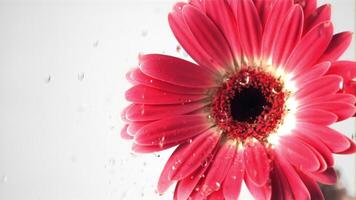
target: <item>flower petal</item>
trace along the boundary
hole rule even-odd
[[[205,3],[206,13],[212,20],[222,32],[225,37],[230,45],[233,56],[233,57],[240,66],[242,53],[241,52],[241,46],[239,38],[237,22],[236,21],[233,13],[231,8],[228,3],[227,0],[218,1],[214,0],[205,0]]]
[[[187,141],[178,141],[170,143],[159,144],[149,145],[142,145],[134,143],[133,143],[132,147],[132,151],[136,152],[137,153],[152,153],[162,151],[173,147],[188,141],[188,138]]]
[[[267,20],[265,28],[262,39],[262,46],[261,44],[262,52],[262,58],[264,62],[268,62],[269,59],[272,53],[272,49],[276,39],[277,39],[278,32],[282,26],[283,22],[288,14],[288,12],[292,6],[292,1],[287,0],[277,0],[272,8],[271,13]]]
[[[310,98],[304,99],[300,101],[300,105],[302,106],[306,106],[312,104],[325,103],[330,102],[334,102],[350,104],[352,105],[356,103],[356,97],[350,94],[336,93],[337,94],[333,94],[325,96]]]
[[[270,200],[271,198],[272,193],[272,189],[269,182],[265,185],[261,186],[256,186],[252,181],[246,173],[245,176],[244,180],[248,189],[253,197],[257,200]]]
[[[262,30],[262,26],[255,6],[252,0],[238,0],[236,6],[232,7],[234,12],[237,17],[237,23],[238,27],[243,27],[244,29],[239,31],[240,35],[241,43],[243,52],[250,64],[254,64],[254,63],[259,61],[260,54],[261,48]]]
[[[327,61],[331,61],[333,62],[337,60],[346,50],[350,45],[352,40],[352,32],[340,32],[342,33],[335,34],[332,39],[328,47],[325,51],[322,56],[319,60],[318,62]]]
[[[133,136],[129,135],[127,131],[127,130],[129,126],[127,123],[122,129],[120,133],[121,138],[129,140],[133,139]]]
[[[304,33],[306,33],[308,32],[316,26],[321,23],[326,21],[330,21],[331,17],[331,6],[330,4],[326,4],[324,5],[319,7],[305,20]]]
[[[131,78],[137,82],[139,84],[158,89],[174,93],[183,94],[206,94],[207,90],[207,88],[200,88],[184,87],[172,84],[156,79],[145,74],[138,68],[135,69],[135,70],[131,72]]]
[[[164,105],[156,105],[138,104],[134,104],[127,110],[126,114],[126,118],[131,121],[148,121],[157,120],[165,118],[176,115],[181,115],[189,113],[199,109],[205,106],[206,106],[207,102],[194,102],[190,103],[187,103],[183,105],[182,104]]]
[[[324,197],[322,192],[319,186],[316,181],[315,181],[311,178],[303,173],[304,172],[299,172],[299,175],[301,179],[308,189],[312,200],[324,200]]]
[[[172,143],[172,142],[185,140],[193,137],[207,130],[211,126],[207,119],[205,115],[183,115],[179,116],[174,116],[157,121],[149,124],[143,127],[139,130],[135,136],[135,142],[139,144],[148,145],[154,145],[158,144],[162,145],[165,143]]]
[[[340,90],[340,84],[342,83],[342,79],[340,76],[332,75],[327,75],[329,76],[324,76],[320,78],[312,80],[302,88],[295,93],[295,98],[298,100],[302,100],[307,98],[311,98],[329,95],[335,93]]]
[[[297,112],[296,117],[297,121],[300,122],[305,122],[315,124],[324,125],[328,125],[332,124],[336,122],[338,118],[339,117],[331,112],[325,111],[326,110],[317,109],[305,108],[307,109],[302,109]]]
[[[356,107],[352,104],[343,103],[337,102],[325,102],[323,103],[318,103],[307,105],[302,106],[301,108],[306,108],[322,110],[330,112],[335,114],[336,116],[337,114],[337,121],[341,121],[351,117],[356,113]]]
[[[247,144],[244,152],[245,158],[246,174],[253,183],[257,186],[262,186],[266,184],[269,179],[270,166],[269,165],[269,159],[267,155],[265,147],[260,143],[258,141],[254,141]]]
[[[300,6],[294,5],[290,10],[283,23],[278,31],[276,39],[273,46],[272,55],[273,66],[279,66],[284,64],[288,58],[292,51],[296,45],[300,40],[302,34],[303,28],[303,12]]]
[[[321,154],[326,163],[328,167],[330,167],[334,165],[334,161],[332,153],[330,150],[324,143],[320,142],[320,139],[314,135],[309,133],[301,132],[297,129],[295,130],[293,130],[293,136],[295,136],[299,138],[310,145],[312,147]]]
[[[196,8],[188,5],[183,7],[183,15],[186,23],[195,37],[198,42],[213,59],[219,65],[226,69],[233,66],[233,58],[230,49],[229,45],[226,40],[217,27],[210,19]]]
[[[189,102],[193,102],[201,100],[207,97],[206,95],[181,94],[170,93],[162,90],[157,89],[142,85],[135,85],[128,90],[126,91],[125,96],[128,101],[139,104],[184,104]]]
[[[175,182],[168,178],[168,174],[170,173],[172,164],[175,162],[177,154],[178,155],[179,155],[186,150],[188,144],[182,144],[176,148],[166,163],[162,171],[158,182],[157,189],[160,194],[162,194]]]
[[[323,172],[307,173],[311,178],[323,184],[332,185],[334,185],[337,181],[337,175],[335,171],[331,166],[330,168],[329,168]]]
[[[204,178],[204,175],[203,175],[208,167],[206,166],[204,167],[200,167],[193,173],[189,176],[179,181],[179,182],[176,187],[176,196],[177,200],[187,200],[201,179]]]
[[[295,5],[296,4],[298,4],[303,8],[303,12],[306,19],[307,18],[316,10],[317,6],[317,0],[294,0]]]
[[[292,194],[293,192],[294,199],[310,199],[310,195],[308,190],[302,181],[299,177],[295,170],[287,161],[284,157],[277,152],[275,154],[277,161],[280,165],[281,170],[285,175],[288,181],[291,186]]]
[[[220,136],[215,129],[211,129],[201,134],[191,143],[189,145],[187,149],[184,154],[177,156],[169,175],[170,179],[175,180],[180,180],[188,176],[194,172],[198,167],[208,165],[210,162],[213,155],[213,151],[220,138]]]
[[[198,42],[190,30],[183,17],[182,12],[183,8],[188,4],[180,2],[174,6],[174,10],[168,15],[168,20],[172,31],[179,42],[188,54],[200,65],[206,67],[213,72],[218,73],[221,67],[217,65],[212,58],[204,49]]]
[[[308,135],[311,137],[315,137],[317,138],[327,146],[332,152],[336,153],[341,152],[347,150],[350,146],[351,145],[347,139],[346,140],[345,136],[335,130],[331,129],[331,128],[314,124],[300,123],[298,123],[297,126],[300,133],[304,135]]]
[[[303,72],[311,67],[321,56],[328,46],[333,34],[333,27],[332,23],[328,21],[321,24],[315,27],[302,38],[302,39],[292,52],[286,63],[285,68],[286,72],[292,72],[296,74]]]
[[[244,155],[244,151],[243,150],[239,150],[236,154],[232,164],[227,174],[223,184],[223,190],[224,196],[226,200],[234,200],[238,199],[240,193],[242,181],[244,177],[245,171],[244,163],[243,159]]]
[[[349,93],[355,96],[356,96],[356,62],[348,61],[339,61],[332,63],[332,64],[327,74],[335,74],[339,75],[343,77],[343,88],[344,92]]]
[[[331,63],[329,62],[322,62],[324,63],[320,63],[312,67],[311,68],[310,70],[293,77],[292,80],[294,80],[296,82],[296,86],[299,88],[303,88],[306,84],[315,79],[322,77],[329,69],[331,65]]]
[[[219,190],[213,193],[209,196],[208,196],[207,200],[225,200],[222,190]]]
[[[235,156],[236,148],[236,142],[228,141],[221,146],[213,160],[208,171],[205,179],[201,189],[201,192],[203,196],[208,196],[216,191],[220,190],[223,181],[224,181],[225,177],[231,166],[233,160]]]
[[[291,188],[291,186],[288,181],[285,174],[281,170],[279,165],[278,162],[274,162],[274,167],[272,172],[271,173],[272,194],[271,200],[294,200],[293,194]]]
[[[202,88],[210,88],[218,86],[214,79],[214,74],[205,68],[179,58],[164,55],[156,54],[148,54],[140,57],[140,68],[144,74],[152,77],[172,84],[181,86],[185,87]]]
[[[303,141],[296,137],[284,136],[285,137],[280,137],[280,145],[278,145],[276,150],[280,155],[285,157],[288,161],[290,163],[296,167],[297,169],[309,171],[316,171],[320,168],[320,164],[318,159],[314,153],[309,147],[309,145],[305,144]]]
[[[263,0],[253,0],[254,3],[258,14],[259,14],[261,23],[263,27],[266,23],[266,22],[272,11],[272,7],[274,4],[276,0],[267,0],[269,1]]]

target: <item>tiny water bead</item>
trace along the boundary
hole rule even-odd
[[[243,141],[247,138],[252,137],[261,140],[265,140],[269,134],[275,130],[282,121],[285,110],[285,102],[287,95],[283,90],[283,82],[276,78],[271,74],[256,68],[251,68],[247,67],[225,79],[221,86],[217,91],[213,97],[211,115],[216,124],[229,139],[239,139]]]

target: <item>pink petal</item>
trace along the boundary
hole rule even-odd
[[[340,32],[342,33],[335,34],[330,42],[328,47],[325,51],[321,58],[320,58],[318,62],[329,61],[335,62],[346,50],[350,45],[352,40],[352,32]]]
[[[298,88],[301,88],[311,81],[318,78],[322,77],[329,69],[331,65],[331,63],[329,62],[322,62],[324,63],[320,63],[312,67],[311,68],[310,70],[293,77],[292,80],[295,80]]]
[[[188,26],[185,22],[182,13],[183,8],[188,4],[182,2],[176,4],[173,11],[169,14],[168,18],[169,24],[175,36],[179,42],[188,54],[200,65],[206,67],[213,72],[218,73],[218,70],[221,70],[221,66],[219,66],[214,62],[213,58],[209,55],[207,53],[199,43],[190,30]]]
[[[332,153],[326,145],[320,141],[320,140],[317,136],[310,134],[307,132],[301,132],[298,130],[293,130],[293,135],[301,139],[305,142],[307,143],[317,151],[319,152],[325,161],[328,167],[330,167],[334,165],[334,161]]]
[[[129,70],[125,75],[125,77],[131,84],[135,85],[139,83],[138,82],[132,78],[132,73],[137,69],[133,69]]]
[[[356,107],[352,104],[343,103],[335,102],[326,102],[322,103],[317,103],[308,105],[300,106],[303,108],[315,109],[327,111],[333,113],[338,117],[337,121],[341,121],[351,117],[355,114],[356,110]]]
[[[253,183],[257,186],[262,186],[266,184],[266,183],[269,179],[269,173],[270,169],[269,162],[270,164],[265,148],[262,144],[257,141],[255,142],[250,142],[250,143],[246,145],[246,148],[244,152],[245,158],[246,174]]]
[[[194,102],[190,103],[187,103],[183,105],[179,104],[167,105],[155,105],[137,104],[133,104],[127,111],[126,116],[128,120],[133,121],[146,121],[157,120],[169,117],[175,115],[181,115],[185,114],[190,113],[203,107],[206,106],[207,102]]]
[[[291,189],[294,196],[294,199],[310,199],[310,195],[308,190],[302,181],[299,177],[295,170],[287,161],[284,157],[277,152],[275,154],[278,164],[279,163],[281,170],[285,175],[288,181],[291,186]]]
[[[138,131],[143,127],[153,122],[154,121],[146,121],[142,122],[131,122],[130,121],[129,126],[127,130],[129,135],[134,136],[135,136]]]
[[[294,200],[293,194],[291,190],[291,187],[285,175],[280,168],[280,167],[277,161],[276,163],[275,161],[273,170],[271,173],[272,194],[271,200]]]
[[[297,91],[295,95],[296,99],[301,100],[308,98],[312,98],[317,97],[333,94],[340,90],[340,84],[342,83],[342,79],[340,76],[332,75],[327,75],[329,76],[324,76],[320,78],[314,80],[305,85],[301,89]]]
[[[140,57],[140,68],[143,73],[156,79],[169,83],[185,87],[202,88],[210,88],[218,86],[214,79],[214,74],[205,68],[187,61],[177,58],[169,56],[157,54],[148,54]]]
[[[277,38],[278,32],[280,29],[287,15],[289,10],[292,6],[292,1],[281,0],[277,0],[272,8],[271,13],[267,20],[265,28],[262,39],[262,46],[261,44],[262,52],[262,57],[264,62],[268,61],[272,53],[272,48]]]
[[[306,18],[305,22],[304,31],[305,33],[309,32],[312,28],[323,22],[328,21],[330,21],[331,17],[331,5],[329,4],[325,4],[325,5],[318,7],[312,14],[312,15],[307,18]]]
[[[311,137],[315,137],[317,138],[327,146],[332,152],[336,153],[341,152],[346,150],[350,147],[350,143],[349,142],[345,137],[345,136],[338,132],[328,127],[317,125],[316,124],[298,123],[297,126],[298,132],[299,132],[304,135],[308,135]]]
[[[336,122],[338,118],[339,117],[331,112],[329,112],[324,110],[305,108],[307,109],[302,109],[297,112],[296,117],[298,122],[305,122],[315,124],[324,125],[328,125],[332,124]]]
[[[170,143],[185,140],[193,137],[207,130],[211,126],[207,119],[206,115],[183,115],[181,116],[174,116],[157,121],[149,124],[143,127],[139,130],[135,136],[135,142],[139,144],[148,145],[154,145],[158,144],[162,145],[165,143]]]
[[[160,144],[150,145],[142,145],[134,143],[132,146],[132,151],[133,151],[137,153],[152,153],[162,151],[175,146],[183,143],[188,141],[177,141],[179,142],[165,143],[161,145]]]
[[[299,172],[299,175],[301,179],[304,183],[308,189],[312,200],[324,200],[324,197],[322,192],[319,186],[316,181],[315,181],[311,178],[303,173],[304,172]]]
[[[212,193],[219,190],[221,187],[222,183],[224,180],[226,175],[230,168],[235,155],[236,149],[236,142],[228,141],[227,141],[219,149],[217,154],[212,162],[208,171],[200,192],[201,192],[203,196],[208,196]]]
[[[188,145],[189,144],[184,144],[179,146],[178,146],[172,154],[166,163],[162,171],[158,182],[157,189],[160,194],[162,194],[175,182],[168,178],[168,176],[169,172],[170,174],[172,163],[176,161],[176,156],[182,154],[186,149]]]
[[[253,0],[254,3],[257,11],[260,17],[260,20],[263,26],[267,23],[266,22],[272,11],[272,8],[275,3],[276,0],[267,0],[269,1],[263,0]]]
[[[267,185],[261,186],[256,186],[252,181],[246,173],[244,179],[244,180],[248,189],[253,197],[257,200],[270,200],[271,198],[272,192],[271,188],[270,183],[265,184]]]
[[[133,136],[129,135],[127,131],[129,125],[127,123],[122,129],[120,133],[121,138],[129,140],[133,139]]]
[[[198,101],[203,99],[207,97],[208,96],[203,95],[183,94],[179,94],[171,93],[142,85],[137,85],[130,88],[130,89],[126,91],[125,96],[128,101],[139,104],[184,104],[190,102]]]
[[[346,150],[338,153],[339,154],[351,154],[356,153],[356,143],[354,141],[349,138],[345,137],[349,142],[350,143],[350,147]]]
[[[335,170],[333,168],[329,168],[323,172],[307,173],[311,178],[321,183],[329,185],[334,185],[337,181],[337,176]]]
[[[305,99],[299,102],[301,106],[306,106],[312,104],[324,103],[329,102],[334,102],[350,104],[355,104],[356,100],[355,96],[349,94],[335,93],[337,94],[326,95],[328,96],[317,97]]]
[[[285,68],[287,72],[292,72],[296,74],[303,72],[311,67],[320,57],[326,49],[332,37],[333,31],[333,27],[332,23],[328,21],[321,24],[315,27],[309,32],[306,34],[295,48],[288,59],[286,63]]]
[[[133,79],[139,84],[162,90],[169,92],[181,94],[204,94],[207,92],[207,88],[192,88],[184,87],[172,84],[156,79],[145,74],[138,68],[135,69],[135,70],[131,72],[131,78]]]
[[[215,192],[210,195],[207,199],[208,200],[225,200],[222,190],[219,190]]]
[[[226,69],[233,66],[233,58],[230,49],[229,45],[226,40],[217,27],[209,18],[193,6],[183,6],[183,15],[186,23],[195,37],[198,42],[202,47],[213,59],[216,63]]]
[[[206,0],[190,0],[187,2],[192,5],[199,9],[201,12],[205,12],[206,2]]]
[[[261,48],[262,30],[262,26],[255,6],[252,0],[241,0],[236,2],[236,6],[232,8],[235,13],[237,17],[237,23],[238,27],[243,27],[243,30],[240,30],[240,39],[243,51],[247,58],[250,63],[248,64],[253,64],[259,60]]]
[[[179,181],[178,185],[176,187],[176,192],[177,190],[176,196],[178,200],[187,200],[199,182],[201,180],[205,177],[204,173],[208,167],[206,165],[205,167],[201,167],[197,169],[194,173],[187,177]]]
[[[349,93],[356,96],[356,62],[348,61],[339,61],[332,63],[332,64],[327,74],[336,74],[342,76],[344,80],[343,85],[343,90],[347,93]]]
[[[220,138],[220,134],[217,134],[216,129],[210,129],[205,132],[197,137],[188,147],[184,153],[177,156],[169,175],[170,179],[175,180],[180,180],[192,174],[198,167],[202,166],[204,167],[209,164],[213,155],[213,151]]]
[[[280,66],[280,65],[285,63],[292,51],[296,45],[300,40],[302,34],[303,26],[303,12],[300,6],[295,5],[290,9],[289,13],[286,17],[281,27],[278,31],[276,39],[274,45],[272,55],[273,65],[276,66]]]
[[[297,137],[285,136],[286,137],[281,137],[280,144],[281,145],[278,145],[276,150],[280,155],[285,157],[288,161],[290,163],[296,167],[298,169],[309,171],[316,171],[320,168],[320,164],[318,158],[310,148],[308,144],[305,143]]]
[[[237,63],[241,64],[241,47],[239,38],[238,29],[234,15],[231,8],[226,0],[219,1],[213,0],[205,0],[205,3],[206,13],[212,20],[222,32],[225,37],[227,40],[231,48],[233,56]]]
[[[317,1],[315,0],[294,0],[295,5],[296,4],[299,4],[303,9],[304,17],[307,18],[314,12],[315,9],[316,11],[317,5]]]
[[[231,166],[227,174],[223,184],[223,190],[224,196],[226,200],[234,200],[238,199],[240,193],[242,181],[244,177],[245,171],[244,163],[243,158],[244,160],[244,154],[243,150],[239,150],[235,156],[235,157]]]

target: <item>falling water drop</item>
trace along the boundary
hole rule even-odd
[[[46,77],[45,81],[46,83],[50,83],[52,79],[51,75],[48,75],[48,77]]]
[[[78,73],[78,76],[77,77],[79,81],[83,81],[85,76],[85,73],[81,72],[83,73]]]

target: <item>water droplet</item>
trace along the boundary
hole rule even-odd
[[[83,73],[78,73],[78,76],[77,77],[79,81],[83,81],[84,77],[85,77],[85,73],[81,72]]]
[[[177,169],[176,168],[173,164],[172,169],[173,171]]]
[[[159,146],[162,148],[164,144],[165,138],[166,137],[162,137],[159,142]]]
[[[8,177],[6,175],[2,177],[2,182],[5,183],[8,181]]]
[[[282,90],[282,88],[280,87],[276,87],[272,88],[272,93],[277,94],[279,94]]]
[[[239,84],[242,85],[246,85],[250,82],[250,78],[249,73],[245,72],[247,73],[242,74],[244,75],[243,79],[239,81]]]
[[[238,178],[236,176],[232,176],[232,179],[235,180]]]
[[[193,140],[191,139],[190,138],[188,142],[191,143],[192,143]],[[193,154],[194,154],[194,153],[193,152]]]
[[[181,50],[181,46],[177,45],[176,48],[176,50],[179,54]]]
[[[145,99],[145,95],[143,93],[141,96],[142,99]]]
[[[141,36],[144,37],[146,37],[148,35],[148,31],[146,30],[142,30],[141,32]]]
[[[99,40],[98,40],[94,42],[93,45],[94,48],[98,47],[99,43]]]
[[[46,83],[50,83],[52,79],[51,75],[48,75],[48,77],[46,77],[45,81]]]
[[[222,185],[218,182],[215,183],[216,187],[215,189],[216,189],[217,192],[220,188],[221,186]]]

